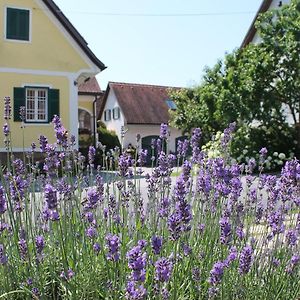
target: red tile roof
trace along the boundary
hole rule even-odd
[[[269,8],[272,2],[272,0],[263,0],[263,1],[252,23],[241,45],[241,48],[243,48],[247,46],[253,39],[256,33],[255,23],[257,19],[260,14],[266,12]]]
[[[82,95],[85,94],[90,94],[94,95],[97,94],[101,94],[102,92],[98,83],[97,79],[94,76],[87,81],[83,83],[78,86],[78,93]]]
[[[177,87],[160,86],[154,85],[109,82],[102,104],[102,108],[100,112],[100,118],[104,108],[110,89],[113,90],[119,104],[128,124],[153,124],[169,123],[169,108],[165,101],[169,99],[168,91],[171,89],[181,89]]]

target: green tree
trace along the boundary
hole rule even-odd
[[[281,8],[261,15],[255,24],[262,41],[258,44],[251,44],[244,48],[235,50],[232,54],[227,54],[223,60],[218,62],[214,67],[205,69],[203,80],[199,86],[171,94],[177,106],[177,110],[172,115],[173,125],[186,131],[196,126],[201,126],[208,136],[225,128],[231,121],[236,121],[239,127],[255,123],[259,125],[270,126],[275,123],[280,123],[287,127],[287,115],[291,114],[294,126],[298,131],[298,142],[300,154],[300,78],[299,74],[300,66],[300,0],[292,0],[290,5],[285,5]]]

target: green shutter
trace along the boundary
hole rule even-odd
[[[22,106],[25,106],[25,88],[14,88],[14,102],[13,106],[14,120],[16,122],[21,122],[20,114],[19,114],[21,105]]]
[[[6,38],[9,39],[13,39],[20,40],[29,41],[29,30],[30,14],[29,10],[11,8],[7,8],[6,23]]]
[[[57,89],[49,89],[48,102],[48,122],[51,122],[53,118],[54,115],[59,115],[60,111],[59,106],[59,90]]]

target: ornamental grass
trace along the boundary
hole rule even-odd
[[[239,165],[231,160],[228,151],[234,128],[233,123],[222,134],[222,157],[210,159],[201,148],[201,129],[195,129],[189,142],[179,142],[177,156],[167,153],[168,131],[166,124],[162,125],[160,139],[153,141],[152,153],[157,153],[150,174],[142,168],[148,153],[138,147],[134,158],[124,152],[115,152],[103,156],[103,166],[108,161],[113,162],[115,175],[106,180],[104,167],[94,168],[96,148],[90,147],[87,162],[74,147],[74,138],[69,137],[57,115],[53,118],[54,132],[57,140],[55,144],[49,144],[46,137],[40,136],[38,145],[32,144],[32,151],[24,154],[24,159],[15,159],[11,151],[9,122],[10,116],[9,102],[6,98],[4,134],[7,151],[7,166],[1,170],[0,203],[0,299],[300,299],[300,196],[299,192],[300,164],[296,159],[287,162],[278,175],[264,175],[264,165],[267,153],[264,147],[260,152],[259,161],[251,160],[245,165]],[[43,155],[44,161],[42,169],[34,162],[36,154]],[[181,166],[178,178],[170,176],[179,164]],[[188,147],[192,147],[192,155],[187,157]],[[147,188],[142,188],[141,180],[146,180]]]

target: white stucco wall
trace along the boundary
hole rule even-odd
[[[124,138],[124,147],[126,148],[130,142],[134,147],[136,144],[136,135],[139,134],[141,135],[141,138],[148,136],[155,135],[160,135],[160,125],[131,125],[131,124],[125,126],[127,130],[127,131]],[[170,127],[169,128],[170,132],[170,136],[168,139],[168,147],[169,151],[175,152],[176,147],[175,143],[175,139],[178,137],[182,136],[182,132],[177,129]],[[141,148],[141,139],[139,145]]]
[[[115,131],[119,138],[119,139],[121,143],[121,127],[125,125],[125,120],[124,115],[121,108],[120,109],[120,118],[116,120],[113,119],[113,114],[112,110],[115,108],[120,106],[119,105],[117,99],[113,90],[111,89],[110,89],[105,106],[101,117],[101,121],[107,126],[107,129]],[[111,110],[111,120],[109,121],[105,121],[105,116],[104,112],[108,109],[109,109]]]

